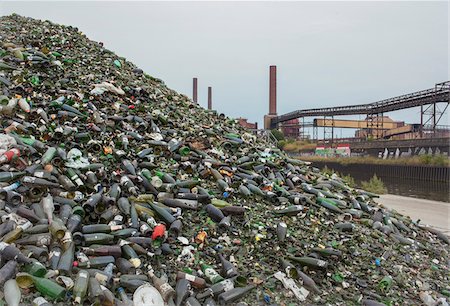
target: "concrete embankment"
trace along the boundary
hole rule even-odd
[[[383,195],[378,199],[374,200],[390,209],[394,209],[402,214],[410,216],[415,221],[420,218],[422,224],[427,224],[449,235],[450,235],[450,203],[430,200],[407,197],[388,194],[387,195]]]

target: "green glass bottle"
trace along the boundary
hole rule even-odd
[[[156,213],[160,218],[169,224],[173,223],[176,220],[174,216],[164,208],[153,203],[149,203],[149,204],[151,207]]]
[[[79,261],[78,263],[78,267],[81,268],[102,268],[106,266],[111,263],[115,263],[115,258],[112,256],[98,256],[96,257],[90,257],[88,261]]]
[[[38,261],[33,261],[32,263],[25,265],[24,270],[28,273],[34,276],[40,277],[44,277],[44,276],[47,272],[47,270],[43,264],[42,264]]]
[[[25,230],[32,227],[32,223],[29,221],[27,221],[27,222],[23,224],[18,226],[13,230],[5,235],[1,238],[1,241],[7,243],[11,243],[20,238],[24,230]]]
[[[16,180],[22,176],[26,175],[26,172],[0,172],[0,182],[9,182],[15,180]]]
[[[201,266],[202,270],[204,273],[206,277],[210,282],[210,283],[214,284],[223,280],[225,279],[216,271],[215,271],[213,267],[204,263],[202,263]]]
[[[49,230],[53,237],[59,240],[63,238],[67,229],[61,219],[55,217],[51,223],[49,227]]]
[[[89,282],[89,274],[88,272],[84,270],[80,270],[77,275],[73,289],[73,293],[74,299],[76,304],[82,304],[84,300],[87,293],[87,290]]]
[[[62,274],[70,275],[73,265],[75,249],[75,243],[71,242],[66,250],[61,254],[57,267],[58,271]]]
[[[229,305],[233,302],[247,295],[251,290],[255,288],[255,286],[253,285],[248,285],[250,286],[242,287],[237,287],[222,293],[218,296],[218,298],[220,305]]]
[[[55,156],[57,151],[55,147],[49,147],[42,157],[40,163],[41,165],[45,165],[50,163],[51,161]]]
[[[33,286],[42,294],[52,299],[57,300],[62,300],[65,296],[66,292],[64,288],[55,282],[49,279],[34,276],[27,273],[18,273],[16,276],[16,280],[20,288],[25,289],[29,288]]]
[[[110,234],[100,233],[94,233],[90,234],[85,234],[83,235],[84,241],[86,245],[97,244],[110,244],[113,242],[114,238],[114,236]]]
[[[289,259],[296,262],[301,264],[301,265],[310,267],[311,268],[322,269],[326,269],[328,265],[328,262],[323,260],[311,257],[300,257],[288,256]]]
[[[317,203],[323,207],[333,212],[341,214],[343,213],[341,209],[337,207],[333,201],[329,199],[321,197],[318,197],[317,199]]]
[[[222,208],[228,206],[229,206],[233,205],[223,200],[213,198],[212,200],[211,198],[211,204],[215,206],[215,207]]]
[[[279,215],[294,216],[302,212],[303,210],[303,206],[301,205],[293,205],[284,209],[278,210],[274,210],[273,213]]]

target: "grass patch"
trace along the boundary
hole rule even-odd
[[[302,150],[313,150],[316,148],[316,144],[306,140],[298,141],[291,140],[287,140],[282,143],[282,149],[289,152],[298,152]]]
[[[375,175],[367,182],[368,181],[363,181],[361,182],[362,188],[363,189],[370,192],[378,194],[385,194],[387,193],[387,189],[381,179],[378,178],[375,173]]]
[[[407,157],[403,157],[396,159],[385,159],[368,156],[360,157],[332,157],[310,156],[304,156],[300,157],[301,160],[310,161],[325,162],[330,161],[337,162],[344,165],[351,164],[372,164],[395,165],[426,165],[435,166],[450,167],[450,159],[448,156],[440,154],[441,155],[432,155],[424,154],[426,155]]]

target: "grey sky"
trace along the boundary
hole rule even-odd
[[[436,83],[449,79],[448,14],[448,2],[77,2],[0,2],[1,15],[13,13],[75,26],[88,35],[91,39],[104,42],[106,47],[134,62],[148,73],[165,81],[168,86],[188,95],[192,95],[192,77],[199,77],[199,103],[206,107],[207,86],[213,86],[213,108],[232,117],[242,116],[262,124],[262,116],[268,112],[268,67],[272,64],[278,65],[278,114],[297,109],[348,104],[367,103],[397,95],[431,87]],[[392,114],[392,118],[411,122],[419,122],[418,108]]]

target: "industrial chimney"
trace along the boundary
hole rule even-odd
[[[277,116],[277,87],[276,72],[277,68],[274,64],[269,67],[269,112],[268,114],[264,116],[264,129],[271,129],[271,119]]]
[[[212,110],[212,87],[208,87],[208,110]]]
[[[198,90],[198,82],[197,78],[193,78],[193,101],[194,103],[198,103],[198,94],[197,96]]]
[[[277,89],[276,70],[276,66],[272,65],[271,67],[270,65],[269,87],[269,115],[277,115]]]

